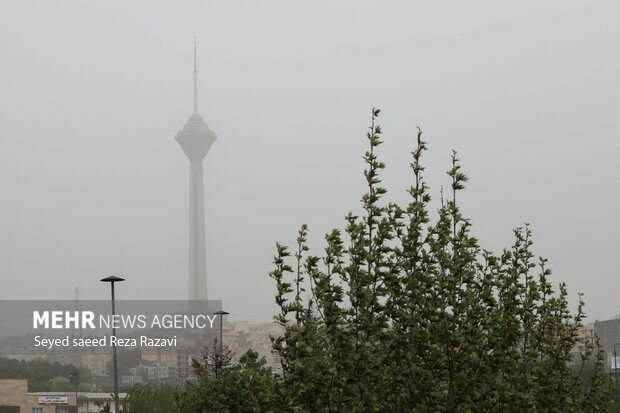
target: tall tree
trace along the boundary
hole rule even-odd
[[[348,412],[385,411],[455,412],[606,411],[610,402],[609,384],[603,370],[603,358],[599,344],[590,344],[580,363],[594,372],[586,381],[571,368],[571,351],[584,316],[582,299],[575,315],[569,312],[565,284],[553,287],[545,259],[533,257],[531,229],[526,225],[514,230],[514,244],[497,255],[481,248],[471,233],[471,222],[462,215],[458,200],[467,180],[455,151],[448,171],[450,190],[446,197],[442,194],[435,220],[431,221],[430,193],[424,177],[423,154],[427,147],[419,129],[411,162],[413,177],[407,206],[384,202],[387,190],[381,186],[381,172],[386,166],[377,157],[383,131],[376,122],[380,112],[373,108],[368,136],[369,150],[364,154],[366,191],[362,197],[362,215],[347,214],[344,231],[335,229],[325,236],[326,246],[321,256],[311,254],[306,244],[308,226],[301,226],[294,255],[284,245],[278,243],[271,276],[276,282],[279,313],[275,320],[285,328],[284,336],[273,338],[274,348],[282,358],[283,376],[278,392],[288,410]],[[308,312],[303,301],[305,285],[316,311]]]

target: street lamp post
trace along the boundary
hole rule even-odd
[[[614,369],[615,381],[615,389],[616,387],[615,397],[616,403],[618,400],[618,372],[617,359],[616,346],[620,344],[620,343],[615,343],[614,346],[613,350],[614,354],[614,360],[613,365]]]
[[[116,346],[113,342],[113,359],[114,381],[114,385],[115,413],[119,413],[118,379],[117,354]],[[124,279],[115,276],[111,276],[100,280],[103,282],[109,282],[111,286],[112,317],[112,325],[113,323],[112,335],[116,337],[116,329],[113,322],[115,313],[115,296],[114,283],[124,281]]]
[[[216,377],[218,372],[219,367],[219,363],[223,363],[223,316],[226,315],[231,314],[225,311],[221,310],[214,313],[215,314],[220,316],[220,332],[219,353],[219,357],[220,359],[218,364],[217,357],[216,355]]]
[[[73,377],[75,381],[75,389],[76,407],[76,413],[78,410],[78,382],[79,374],[77,373],[73,373],[69,376],[72,377]]]

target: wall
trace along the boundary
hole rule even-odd
[[[28,395],[27,380],[13,379],[0,379],[0,403],[10,403],[20,407],[20,413],[31,413],[33,407],[37,407],[42,408],[42,413],[55,413],[57,405],[40,405],[38,402],[38,396]],[[75,407],[76,403],[75,396],[68,396],[68,406],[73,407],[69,411],[75,412]]]

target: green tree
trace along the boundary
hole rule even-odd
[[[325,236],[326,246],[322,256],[311,255],[306,243],[308,226],[301,226],[294,255],[285,245],[277,244],[274,269],[270,274],[276,283],[277,322],[285,328],[284,336],[273,338],[273,346],[282,359],[283,377],[276,387],[280,402],[290,411],[343,412],[392,411],[440,412],[607,411],[610,404],[609,382],[603,373],[603,355],[599,344],[590,344],[580,363],[592,370],[588,376],[572,373],[570,354],[584,316],[582,297],[576,314],[569,313],[565,284],[554,288],[550,281],[551,273],[542,257],[536,260],[532,251],[532,234],[528,225],[515,229],[513,245],[498,254],[482,249],[471,233],[471,222],[462,215],[457,199],[468,180],[454,151],[449,172],[450,191],[444,200],[443,190],[435,219],[431,221],[431,196],[424,177],[423,154],[427,147],[419,130],[410,163],[413,175],[409,203],[403,206],[383,201],[387,191],[381,185],[380,172],[386,167],[377,154],[383,132],[376,122],[380,110],[373,109],[368,135],[369,149],[364,155],[367,190],[362,197],[362,215],[347,214],[344,231],[335,229]],[[308,312],[303,301],[307,286],[316,312]]]
[[[177,412],[175,404],[178,394],[178,387],[165,384],[160,385],[144,384],[135,384],[128,392],[125,400],[123,404],[123,413],[172,413]]]
[[[287,411],[276,408],[278,399],[275,392],[276,384],[271,369],[266,367],[264,358],[259,358],[258,353],[250,350],[240,358],[236,366],[222,370],[216,378],[207,374],[203,374],[198,383],[182,392],[177,403],[178,412],[193,413],[271,412]]]

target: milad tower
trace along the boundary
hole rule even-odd
[[[217,137],[210,129],[198,113],[198,87],[196,53],[196,42],[194,42],[194,98],[193,113],[182,129],[176,134],[175,138],[190,161],[189,212],[189,253],[188,300],[207,300],[207,282],[206,259],[204,190],[203,160]]]

